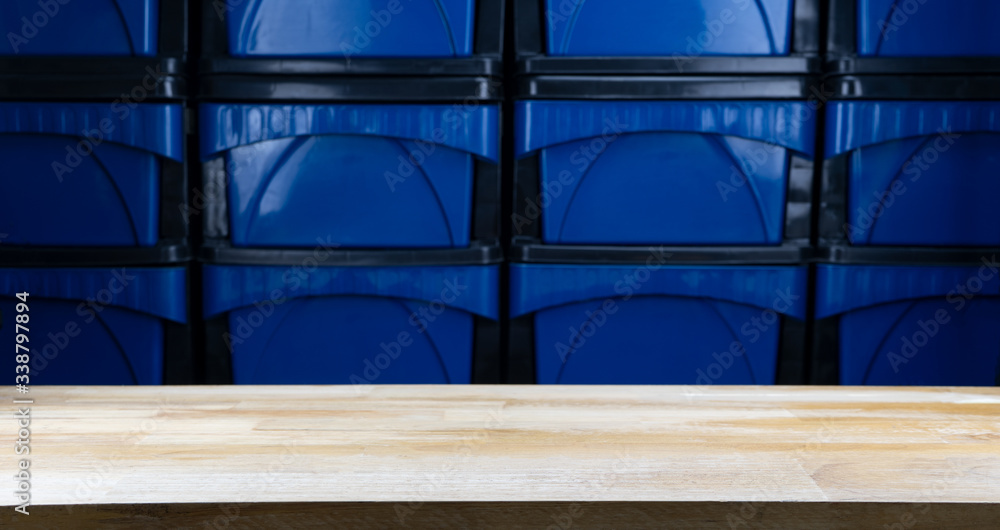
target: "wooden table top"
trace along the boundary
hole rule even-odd
[[[923,503],[977,505],[1000,503],[1000,388],[953,388],[541,386],[223,386],[215,387],[32,387],[30,395],[31,507],[79,505],[176,505],[296,503],[394,503],[406,510],[427,503],[552,503],[627,503],[665,504],[731,503],[758,506],[777,503],[862,505]],[[17,423],[8,419],[0,433],[2,474],[15,474],[20,456],[14,455]],[[24,398],[4,388],[5,403]],[[4,507],[17,504],[12,495],[0,495]]]

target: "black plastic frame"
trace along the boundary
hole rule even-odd
[[[355,266],[362,267],[385,266],[487,265],[503,263],[503,256],[499,245],[494,242],[490,244],[474,243],[471,247],[460,249],[363,249],[323,250],[322,266]],[[306,260],[315,258],[316,251],[309,249],[278,249],[234,248],[225,243],[210,242],[203,246],[198,257],[202,263],[217,265],[281,266],[288,265],[300,265]]]
[[[855,246],[850,244],[846,231],[848,218],[847,191],[851,153],[844,153],[823,161],[817,196],[817,260],[824,263],[839,264],[917,263],[922,264],[956,264],[977,262],[983,254],[998,252],[1000,248],[955,247]],[[852,100],[1000,100],[1000,76],[838,76],[827,80],[834,89],[833,102]]]
[[[93,75],[97,71],[104,77],[112,77],[121,78],[125,86],[135,85],[137,80],[141,80],[148,68],[166,75],[181,75],[186,73],[189,41],[189,11],[188,0],[160,0],[158,56],[152,57],[118,56],[17,56],[0,58],[0,71],[5,75],[77,76]]]
[[[817,74],[820,69],[820,0],[794,0],[793,23],[791,39],[793,53],[786,57],[726,57],[712,56],[690,57],[552,57],[545,55],[545,22],[544,0],[514,0],[515,50],[517,57],[517,73],[527,75],[552,74],[558,75],[575,74],[655,74],[664,75],[687,74]]]
[[[59,101],[98,100],[109,103],[116,102],[127,104],[131,102],[173,102],[185,100],[188,96],[188,81],[184,76],[164,75],[154,70],[140,70],[133,74],[76,74],[72,75],[50,74],[34,74],[26,75],[0,70],[0,99],[12,100]]]
[[[962,74],[974,75],[988,73],[1000,73],[1000,57],[861,57],[857,56],[857,45],[856,0],[827,0],[829,4],[825,69],[829,74]]]
[[[812,321],[812,337],[808,360],[809,366],[806,384],[834,386],[840,385],[839,369],[840,365],[840,339],[839,334],[840,316],[826,318]]]
[[[1000,100],[1000,75],[981,75],[971,76],[943,74],[939,75],[841,75],[831,76],[824,81],[832,90],[831,100]]]
[[[510,257],[513,262],[538,263],[584,262],[594,264],[625,264],[643,262],[653,251],[670,253],[672,263],[752,264],[800,264],[812,258],[813,193],[815,174],[814,162],[798,155],[789,154],[790,168],[786,203],[785,240],[781,246],[692,246],[650,245],[625,246],[609,245],[558,245],[541,243],[541,226],[544,214],[540,204],[544,195],[539,180],[537,155],[513,161],[513,214],[510,222],[512,238]],[[704,100],[708,99],[773,100],[826,98],[816,77],[676,77],[658,76],[654,77],[541,76],[519,78],[518,100],[564,99],[589,100]]]
[[[229,55],[225,15],[226,0],[202,0],[202,59],[200,63],[201,73],[209,75],[222,74],[283,75],[346,75],[411,76],[431,75],[438,76],[502,76],[503,31],[505,15],[504,0],[478,0],[476,15],[473,57],[461,58],[281,58],[234,58]]]
[[[516,98],[521,99],[654,100],[704,100],[717,99],[762,100],[805,99],[821,96],[826,97],[821,91],[823,86],[815,76],[754,76],[750,75],[716,76],[699,75],[685,76],[646,75],[640,76],[564,75],[519,76],[516,82]]]
[[[808,359],[807,322],[782,315],[776,373],[776,385],[797,385],[806,384],[808,380],[807,365]],[[536,384],[536,374],[535,313],[509,319],[506,384]]]
[[[163,385],[187,385],[199,383],[197,368],[200,361],[195,347],[194,334],[198,324],[194,307],[200,300],[194,295],[201,292],[193,288],[195,279],[193,273],[196,268],[193,263],[189,262],[184,265],[187,285],[187,323],[183,324],[164,320],[164,368]]]

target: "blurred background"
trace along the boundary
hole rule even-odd
[[[0,343],[29,345],[31,384],[378,384],[411,383],[684,384],[1000,385],[1000,177],[1000,45],[1000,2],[924,0],[7,0],[0,4],[0,157]]]

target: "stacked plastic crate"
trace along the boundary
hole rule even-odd
[[[285,0],[261,0],[253,2],[204,2],[199,114],[203,247],[203,315],[205,319],[208,381],[244,384],[492,383],[499,379],[499,218],[500,70],[503,6],[500,0],[444,0],[432,2],[326,0],[291,4]]]
[[[823,262],[817,272],[815,359],[812,372],[813,382],[879,385],[1000,385],[1000,290],[1000,217],[997,212],[1000,183],[996,177],[1000,153],[1000,46],[995,27],[1000,4],[985,1],[965,2],[866,0],[836,0],[830,1],[828,82],[835,94],[826,111],[824,165],[819,236]]]
[[[189,250],[187,245],[184,95],[187,36],[187,4],[180,0],[69,2],[62,0],[11,0],[0,3],[0,24],[6,36],[0,50],[0,154],[2,158],[0,206],[0,341],[30,348],[30,358],[23,382],[37,384],[154,384],[191,382],[192,368],[187,286]],[[25,311],[14,320],[15,306]]]
[[[510,374],[513,381],[549,384],[765,384],[801,382],[805,379],[808,259],[818,99],[818,1],[805,0],[644,2],[515,0],[517,79],[515,139],[516,155],[510,281]]]

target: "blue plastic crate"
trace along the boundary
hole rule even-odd
[[[3,316],[0,339],[13,350],[17,332],[15,318],[18,293],[28,292],[29,320],[27,324],[30,352],[29,374],[31,385],[158,385],[163,383],[165,351],[165,327],[170,322],[184,324],[187,320],[186,272],[184,268],[72,268],[0,269],[0,310]],[[7,362],[13,375],[15,358],[12,350]]]
[[[577,244],[780,245],[784,240],[788,186],[793,156],[811,159],[815,140],[815,114],[805,102],[765,101],[529,101],[517,103],[515,133],[517,157],[538,156],[542,238],[546,244]]]
[[[791,47],[793,0],[764,0],[736,2],[732,0],[690,0],[683,2],[667,2],[660,0],[633,1],[626,5],[614,0],[544,0],[547,54],[553,56],[787,56]]]
[[[997,383],[1000,353],[1000,273],[994,257],[977,266],[894,266],[820,265],[817,274],[816,320],[839,318],[836,329],[839,340],[840,382],[846,385],[992,386]]]
[[[470,245],[476,157],[497,163],[499,147],[499,109],[495,106],[482,106],[466,110],[450,105],[247,105],[207,104],[202,106],[202,160],[224,157],[228,180],[228,205],[231,243],[238,247],[313,247],[318,238],[346,247],[367,248],[389,247],[460,248]]]
[[[996,169],[1000,163],[1000,102],[902,101],[833,102],[828,110],[825,156],[829,159],[845,157],[846,223],[841,229],[852,245],[860,246],[1000,246],[1000,217],[996,213],[1000,204],[1000,179],[996,179]]]
[[[258,57],[275,56],[298,57],[464,57],[472,55],[475,30],[476,0],[438,0],[432,1],[388,0],[315,0],[291,4],[286,0],[256,0],[232,3],[225,15],[230,55],[237,57]]]
[[[857,39],[858,55],[864,57],[943,57],[1000,56],[1000,39],[996,38],[995,22],[1000,16],[1000,2],[986,1],[894,0],[857,0]]]
[[[0,5],[0,24],[6,37],[0,49],[0,55],[101,56],[157,56],[159,33],[160,0],[4,0]]]
[[[183,157],[182,107],[174,104],[139,104],[133,108],[124,103],[22,103],[0,102],[0,158],[6,161],[0,180],[0,232],[9,234],[6,244],[37,246],[79,246],[152,247],[160,241],[161,197],[161,179],[165,163],[182,163]]]
[[[475,316],[497,320],[499,266],[373,267],[320,267],[306,274],[299,267],[205,266],[204,301],[206,318],[224,316],[228,324],[223,340],[231,352],[234,383],[241,384],[456,384],[471,383]]]
[[[782,329],[787,318],[805,320],[807,271],[805,267],[665,266],[652,259],[649,266],[553,265],[511,264],[511,318],[533,317],[537,383],[544,384],[775,384]]]

